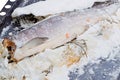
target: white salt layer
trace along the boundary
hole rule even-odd
[[[46,15],[59,13],[68,11],[72,11],[76,9],[83,9],[91,7],[94,3],[95,2],[102,2],[107,0],[61,0],[63,1],[59,0],[45,0],[47,1],[42,1],[29,5],[25,7],[22,7],[15,9],[12,15],[13,17],[18,16],[22,14],[30,14],[31,13],[35,15],[36,16],[45,16]]]

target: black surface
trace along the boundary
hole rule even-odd
[[[47,1],[45,0],[23,0],[23,2],[22,0],[19,6],[19,7],[23,7],[31,4],[34,3],[41,1]]]
[[[6,12],[6,15],[2,16],[0,14],[0,33],[1,33],[4,27],[8,26],[11,22],[12,18],[11,15],[15,8],[20,4],[22,0],[17,0],[13,2],[11,2],[10,0],[4,5],[11,5],[11,8],[8,9],[4,7],[3,8],[0,12]]]

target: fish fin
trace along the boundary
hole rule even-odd
[[[23,45],[23,46],[20,48],[24,50],[33,48],[44,43],[44,42],[48,40],[48,38],[46,37],[36,37],[38,38],[34,38]]]

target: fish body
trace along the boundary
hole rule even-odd
[[[32,40],[33,39],[37,37],[42,38],[44,37],[49,38],[41,44],[31,49],[22,51],[22,49],[20,52],[20,48],[19,48],[19,52],[16,52],[15,58],[19,60],[31,55],[36,54],[43,51],[48,48],[50,48],[52,49],[62,45],[72,40],[77,36],[80,35],[89,29],[89,25],[90,25],[94,24],[108,16],[114,14],[114,13],[119,7],[119,5],[115,4],[113,5],[99,9],[94,8],[90,9],[83,10],[79,11],[80,10],[76,11],[66,12],[65,13],[57,14],[44,20],[37,23],[30,28],[26,29],[28,30],[21,31],[21,32],[17,34],[12,36],[12,40],[17,43],[15,44],[19,46],[18,47],[24,47],[27,42]],[[20,43],[20,45],[17,44]],[[31,45],[32,47],[32,44]]]
[[[59,38],[61,34],[64,35],[68,33],[68,34],[72,34],[74,33],[79,35],[79,31],[82,31],[82,28],[86,30],[87,29],[90,27],[88,26],[90,23],[89,21],[87,22],[88,19],[91,19],[91,23],[92,23],[92,22],[96,23],[98,19],[94,19],[93,18],[97,18],[99,17],[95,17],[92,15],[91,17],[91,14],[83,14],[79,11],[75,11],[77,12],[69,12],[58,15],[56,15],[47,19],[46,19],[43,21],[39,22],[30,28],[27,29],[22,31],[21,32],[17,34],[12,36],[12,39],[16,42],[18,42],[15,44],[20,43],[22,44],[18,46],[20,46],[20,47],[26,43],[34,38],[39,37],[41,38],[46,37],[49,39],[54,39],[57,35]],[[92,19],[95,20],[93,22],[92,20]],[[85,21],[82,19],[86,19]]]

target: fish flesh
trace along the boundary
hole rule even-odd
[[[86,32],[89,27],[89,26],[98,22],[106,17],[112,17],[108,16],[114,14],[120,6],[117,4],[112,4],[114,5],[110,5],[110,6],[98,9],[94,8],[84,10],[78,11],[80,10],[68,12],[57,14],[51,17],[47,18],[44,20],[37,23],[30,28],[26,29],[15,35],[12,35],[12,39],[16,44],[18,47],[17,52],[16,50],[15,55],[14,57],[18,60],[20,60],[24,58],[38,53],[43,51],[48,48],[53,49],[66,43],[72,40],[78,36],[79,35],[83,35],[81,34]],[[30,49],[23,50],[20,48],[24,48],[28,41],[31,45],[35,43],[34,41],[31,43],[29,42],[33,40],[31,39],[38,38],[36,37],[41,38],[47,38],[49,39],[45,39],[44,42],[38,45],[33,47]]]

